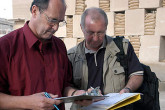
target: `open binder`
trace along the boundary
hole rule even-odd
[[[96,102],[95,102],[90,105],[86,107],[81,108],[84,110],[114,110],[118,108],[120,108],[124,106],[128,105],[137,101],[141,99],[140,93],[125,93],[121,94],[117,93],[110,93],[104,96],[110,96],[108,97],[103,100]]]

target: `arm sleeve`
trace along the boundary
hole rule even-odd
[[[139,60],[136,55],[132,46],[131,43],[129,43],[128,48],[128,72],[129,76],[136,75],[143,75],[143,69],[140,62],[139,61]]]
[[[9,58],[9,51],[8,53],[9,49],[9,46],[7,44],[7,40],[4,40],[4,38],[1,38],[0,41],[0,92],[6,93],[10,92],[8,90],[9,85],[8,84],[8,79],[7,81],[8,77],[7,76],[8,72]]]

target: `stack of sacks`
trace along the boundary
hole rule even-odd
[[[67,16],[67,26],[66,24],[67,32],[67,37],[71,37],[70,38],[74,36],[72,36],[73,34],[73,16]]]
[[[163,7],[165,7],[165,0],[163,0]]]
[[[130,0],[128,1],[129,9],[135,9],[139,8],[139,0]]]
[[[156,15],[155,13],[147,13],[145,17],[145,33],[143,34],[148,35],[154,35],[155,31]]]
[[[84,38],[78,38],[77,40],[77,44],[78,44],[84,40]]]
[[[135,53],[137,56],[138,57],[139,57],[140,43],[140,37],[138,36],[129,36],[130,41],[134,49]]]
[[[76,0],[76,10],[75,11],[76,15],[81,15],[84,11],[86,7],[85,2],[85,0]]]
[[[115,23],[114,28],[116,37],[117,36],[121,36],[125,34],[125,14],[120,13],[116,13],[115,16]]]
[[[106,12],[110,12],[110,0],[99,0],[99,7],[105,11]]]

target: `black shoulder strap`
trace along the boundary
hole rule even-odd
[[[127,84],[128,78],[128,63],[127,58],[128,60],[127,56],[124,51],[123,44],[123,40],[124,36],[115,36],[117,37],[113,39],[115,43],[120,50],[121,51],[116,54],[117,58],[117,61],[120,62],[121,66],[124,67],[125,73],[125,81]]]

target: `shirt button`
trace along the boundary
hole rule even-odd
[[[117,73],[117,70],[114,70],[115,73]]]

